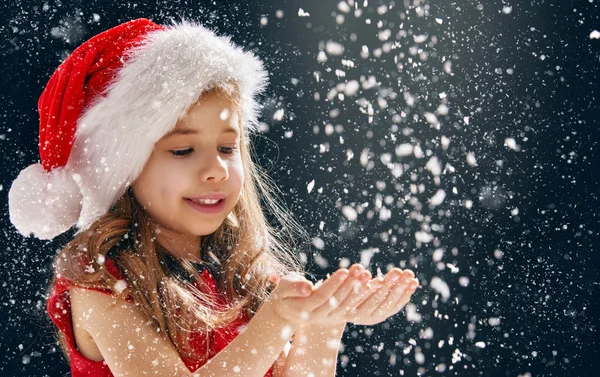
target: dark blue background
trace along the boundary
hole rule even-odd
[[[140,16],[162,24],[181,15],[200,22],[256,53],[266,64],[272,80],[264,99],[264,119],[271,127],[256,143],[258,157],[282,190],[283,199],[311,235],[324,240],[325,248],[312,250],[329,263],[308,253],[308,269],[318,278],[337,267],[341,257],[358,262],[361,249],[379,247],[371,263],[372,271],[405,261],[424,284],[414,300],[423,320],[410,324],[403,313],[374,328],[349,325],[338,365],[338,376],[448,375],[457,376],[593,376],[600,367],[597,336],[598,312],[598,154],[600,42],[589,37],[592,30],[600,30],[599,1],[568,1],[482,2],[427,1],[429,17],[415,17],[414,2],[397,1],[385,15],[377,15],[378,2],[370,1],[360,19],[347,15],[343,25],[336,25],[332,12],[339,14],[336,1],[204,2],[189,1],[153,3],[142,1],[126,4],[99,1],[19,2],[1,7],[2,74],[0,144],[2,163],[0,198],[2,232],[1,237],[2,327],[0,372],[4,376],[56,376],[68,374],[68,366],[57,346],[44,303],[54,253],[67,241],[68,233],[50,242],[22,238],[8,221],[7,193],[18,171],[37,161],[37,100],[53,70],[79,43],[117,24]],[[414,129],[409,138],[396,132],[399,142],[417,141],[457,170],[442,176],[441,187],[436,187],[423,169],[425,160],[402,160],[417,176],[393,180],[378,156],[395,151],[389,127],[395,122],[388,111],[377,111],[372,125],[353,102],[360,95],[337,106],[324,100],[327,91],[341,81],[325,68],[342,69],[340,58],[353,59],[358,67],[347,70],[348,79],[371,75],[397,89],[398,100],[388,99],[391,108],[410,112],[399,124]],[[458,267],[458,274],[432,261],[433,246],[416,244],[413,234],[420,223],[400,209],[386,222],[360,214],[355,222],[347,222],[339,207],[344,204],[373,202],[376,181],[388,183],[382,194],[403,197],[411,183],[424,184],[421,213],[444,227],[436,235],[445,251],[443,262]],[[414,67],[407,63],[399,73],[392,54],[366,60],[359,57],[362,45],[381,47],[375,24],[380,18],[395,33],[401,30],[437,37],[437,45],[428,47],[429,59]],[[317,63],[318,42],[332,39],[345,45],[346,53],[323,64]],[[439,92],[447,95],[448,116],[439,116],[442,130],[433,130],[422,116],[440,103]],[[444,303],[428,285],[436,275],[449,284],[452,298]],[[439,188],[446,189],[447,199],[436,209],[428,208],[425,200]],[[377,164],[369,171],[358,163],[362,149],[369,148]],[[324,135],[324,123],[343,124],[343,146],[338,135]],[[445,152],[433,140],[443,134],[453,139]],[[503,146],[506,137],[515,138],[521,149],[517,152]],[[443,75],[441,56],[452,61],[452,75]],[[412,109],[401,99],[407,91],[419,99]],[[403,40],[396,51],[410,55],[411,38]],[[398,237],[395,245],[380,238],[388,229]],[[475,152],[478,166],[467,166],[465,153]],[[272,119],[276,109],[284,108],[287,114],[280,122]],[[341,107],[341,117],[331,120],[328,112]],[[459,275],[470,279],[467,287],[459,285]],[[425,356],[421,365],[414,358],[416,350]],[[489,318],[500,318],[499,326],[489,326]],[[324,80],[315,83],[314,71],[320,71]],[[310,17],[298,17],[299,7],[310,13]],[[268,16],[269,24],[260,27],[260,16]],[[346,149],[352,149],[355,158],[347,162]],[[306,187],[314,178],[316,187],[308,194]],[[473,208],[465,209],[464,200],[473,200]],[[328,143],[328,151],[321,154],[319,145]],[[503,250],[502,259],[494,257],[495,249]],[[274,15],[277,9],[285,11],[281,20]],[[445,372],[435,371],[439,364],[446,364]],[[321,93],[320,101],[313,100],[315,90]],[[352,31],[360,37],[356,43],[351,40]],[[399,19],[407,8],[410,18]],[[392,181],[404,186],[395,191]]]

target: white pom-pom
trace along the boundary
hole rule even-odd
[[[11,186],[9,193],[9,208],[10,220],[21,234],[28,236],[32,233],[36,238],[49,240],[66,231],[76,223],[80,215],[82,195],[76,181],[78,176],[71,171],[61,167],[52,169],[50,172],[46,172],[42,165],[38,163],[29,166],[20,173]]]

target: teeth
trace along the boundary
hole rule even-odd
[[[207,205],[211,205],[215,204],[220,201],[217,199],[198,199],[196,200],[191,200],[194,202],[201,204]]]

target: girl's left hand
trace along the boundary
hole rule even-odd
[[[397,268],[393,268],[382,278],[373,279],[369,282],[371,294],[359,304],[356,308],[352,308],[346,315],[347,322],[350,322],[361,325],[375,325],[398,313],[410,300],[412,295],[419,285],[418,280],[414,278],[414,273],[410,270],[402,270]]]

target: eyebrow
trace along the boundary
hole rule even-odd
[[[178,129],[174,129],[165,135],[163,138],[166,138],[171,136],[180,135],[200,134],[202,132],[197,129],[193,128],[176,128]],[[228,127],[224,129],[222,133],[233,133],[236,135],[240,134],[239,133],[237,129],[232,127]]]

